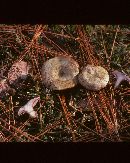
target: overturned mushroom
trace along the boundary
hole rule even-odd
[[[79,72],[79,67],[78,63],[74,60],[72,58],[63,56],[58,56],[60,57],[56,57],[49,60],[44,63],[42,69],[42,77],[44,85],[50,89],[55,90],[62,90],[74,87],[77,83],[77,75]]]
[[[112,73],[116,78],[116,82],[114,87],[115,89],[119,86],[121,82],[125,80],[129,82],[130,84],[130,78],[128,76],[121,72],[117,70],[113,71]]]
[[[107,84],[109,80],[109,75],[107,71],[102,67],[101,66],[87,65],[87,66],[83,68],[82,72],[80,73],[78,77],[80,84],[86,88],[86,89],[91,90],[92,90],[96,91],[101,89],[105,87]]]
[[[29,114],[31,118],[37,118],[37,114],[35,110],[34,112],[33,106],[34,107],[40,99],[40,97],[35,97],[37,98],[31,99],[31,100],[26,103],[28,104],[26,104],[22,107],[19,109],[18,114],[19,116],[25,113],[28,113]]]
[[[28,74],[28,72],[30,68],[30,67],[27,62],[21,61],[14,63],[9,71],[8,76],[9,83],[12,84],[17,81],[21,78],[22,79],[26,79]]]

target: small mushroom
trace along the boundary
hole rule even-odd
[[[9,71],[8,76],[9,83],[12,84],[17,81],[18,81],[19,78],[24,79],[26,79],[28,74],[28,72],[30,68],[30,67],[27,62],[21,61],[14,63]]]
[[[113,71],[112,73],[116,78],[116,82],[114,87],[115,89],[119,86],[121,82],[125,80],[129,82],[130,84],[130,78],[128,76],[121,72],[117,70]]]
[[[58,56],[60,57],[57,57],[50,59],[43,64],[42,69],[42,76],[43,84],[48,88],[54,90],[63,90],[74,87],[77,83],[77,75],[79,72],[79,67],[78,63],[74,60],[72,58],[63,56]]]
[[[87,65],[88,66],[84,67],[81,73],[79,73],[78,79],[80,84],[85,87],[85,88],[89,90],[93,90],[96,91],[101,89],[105,87],[107,84],[109,80],[109,75],[107,71],[102,67],[101,66]]]
[[[26,103],[28,104],[26,104],[22,107],[19,109],[18,114],[19,116],[25,113],[28,113],[29,114],[31,118],[36,118],[37,116],[36,110],[35,112],[33,108],[35,106],[40,99],[40,97],[35,97],[37,98],[31,99],[31,100]]]

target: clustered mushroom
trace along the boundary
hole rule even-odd
[[[87,89],[92,90],[100,90],[100,89],[105,87],[107,84],[109,80],[109,76],[107,71],[102,67],[100,66],[88,65],[85,67],[83,69],[81,73],[79,73],[79,67],[78,63],[69,57],[65,57],[61,56],[59,57],[55,57],[47,61],[43,64],[42,71],[42,76],[43,82],[47,88],[48,87],[54,90],[62,90],[74,87],[78,82]]]
[[[71,58],[70,57],[62,56],[58,56],[60,57],[55,57],[45,62],[42,67],[42,80],[44,85],[48,88],[54,90],[63,90],[74,87],[78,82],[87,89],[90,90],[97,91],[103,88],[108,84],[109,80],[109,75],[107,71],[103,67],[99,66],[89,65],[89,64],[83,68],[81,72],[79,74],[79,66],[77,62]],[[37,117],[37,113],[35,112],[33,108],[40,99],[40,97],[36,97],[28,102],[28,103],[19,109],[18,113],[19,117],[21,114],[28,113],[32,119]],[[116,70],[112,73],[117,77],[117,80],[115,86],[116,87],[119,85],[122,80],[126,80],[130,82],[130,78]],[[28,70],[27,67],[25,72],[25,70],[18,75],[27,75]],[[13,77],[16,81],[17,78],[18,77],[14,75]],[[27,66],[26,63],[24,63],[25,67]]]
[[[103,67],[99,66],[89,65],[89,64],[83,68],[81,72],[79,72],[79,66],[77,62],[73,59],[69,57],[63,56],[58,56],[60,57],[55,57],[45,62],[42,67],[42,80],[44,85],[48,88],[54,90],[63,90],[71,88],[75,86],[79,83],[84,87],[89,90],[97,91],[103,88],[108,84],[109,80],[109,75],[107,71]],[[30,66],[26,63],[28,62],[21,61],[14,64],[13,65],[9,71],[8,76],[8,82],[11,84],[15,83],[19,78],[26,79]],[[29,114],[31,118],[35,118],[37,117],[37,113],[35,112],[33,107],[35,106],[40,99],[40,97],[35,97],[37,98],[32,99],[25,105],[19,109],[18,114],[19,116],[25,113]],[[124,74],[116,70],[113,73],[117,79],[116,84],[115,82],[115,87],[116,89],[123,80],[128,80],[126,81],[130,82],[130,78]],[[0,81],[0,93],[5,90],[7,90],[10,88],[6,80],[6,79]]]
[[[16,91],[9,86],[16,84],[19,80],[20,79],[26,79],[29,73],[29,71],[31,67],[27,62],[23,61],[19,61],[15,63],[14,63],[10,69],[8,73],[8,75],[6,79],[1,79],[3,78],[2,71],[0,77],[1,77],[0,82],[0,95],[1,97],[6,93],[4,92],[8,92],[12,90],[14,92]]]

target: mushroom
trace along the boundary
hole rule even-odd
[[[125,80],[129,82],[130,84],[130,78],[128,76],[121,72],[117,70],[113,71],[112,73],[116,78],[116,82],[114,87],[115,89],[119,86],[121,82]]]
[[[19,109],[18,114],[19,116],[25,113],[28,113],[29,114],[31,118],[36,118],[37,117],[37,113],[35,112],[33,108],[37,103],[40,99],[40,97],[35,97],[37,98],[31,99],[31,100],[26,103],[28,104],[26,104],[22,107]]]
[[[79,66],[77,62],[71,58],[70,57],[62,56],[58,56],[60,57],[55,57],[51,59],[50,59],[43,64],[42,69],[42,76],[43,84],[48,88],[54,90],[63,90],[74,87],[77,83],[78,82],[77,77],[78,72],[79,74]]]
[[[12,84],[18,80],[19,78],[23,79],[27,79],[26,78],[28,74],[28,70],[29,72],[30,67],[27,62],[21,61],[14,63],[9,71],[8,76],[9,83]]]
[[[87,65],[88,66],[84,67],[81,73],[79,73],[78,77],[79,83],[87,89],[89,90],[93,90],[96,91],[101,89],[104,88],[107,84],[109,80],[109,75],[107,71],[102,67],[101,66]]]

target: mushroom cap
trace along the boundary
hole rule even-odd
[[[19,78],[24,79],[26,79],[28,74],[28,72],[30,68],[30,67],[27,62],[23,61],[19,61],[19,62],[14,63],[8,73],[8,79],[10,84],[12,84],[16,82],[16,80],[17,82]]]
[[[74,87],[77,83],[78,82],[77,75],[79,72],[79,67],[78,63],[74,60],[72,58],[63,56],[58,56],[60,57],[55,57],[51,59],[50,59],[43,64],[42,69],[42,76],[43,84],[50,89],[55,90],[62,90]]]
[[[87,89],[89,90],[93,90],[96,91],[101,89],[105,87],[107,84],[109,80],[109,75],[107,71],[102,67],[101,66],[87,65],[88,66],[84,67],[82,71],[78,76],[79,83]]]

